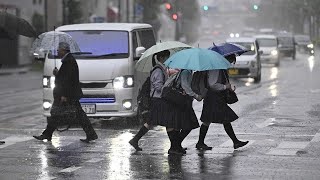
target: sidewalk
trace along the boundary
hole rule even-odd
[[[13,68],[1,67],[0,70],[0,76],[6,75],[17,74],[24,74],[30,71],[31,70],[31,66],[25,66],[21,67],[17,67]]]

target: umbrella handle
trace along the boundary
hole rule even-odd
[[[213,42],[212,41],[214,47],[215,46],[217,45]]]

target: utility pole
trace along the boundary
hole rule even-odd
[[[44,3],[44,17],[45,31],[46,33],[48,30],[48,4],[47,0],[45,0]]]
[[[175,21],[175,40],[178,41],[179,41],[180,37],[180,32],[179,23],[180,19],[178,11],[178,4],[177,0],[175,0],[174,3],[174,12],[176,13],[177,17]]]

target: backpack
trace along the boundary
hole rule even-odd
[[[207,80],[208,76],[207,75],[207,71],[198,71],[194,73],[193,73],[191,85],[191,89],[197,94],[202,95],[204,97],[208,89],[208,84]]]
[[[140,112],[141,113],[143,114],[149,112],[151,105],[151,99],[150,95],[151,89],[151,82],[150,77],[153,71],[158,68],[163,68],[159,65],[155,65],[153,69],[150,72],[150,74],[142,85],[141,89],[139,91],[137,98],[138,108]]]

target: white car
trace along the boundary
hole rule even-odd
[[[227,43],[231,43],[240,45],[246,48],[250,51],[236,57],[236,63],[233,65],[231,67],[228,71],[230,77],[235,78],[254,78],[254,83],[259,83],[261,80],[261,65],[259,49],[255,38],[230,38],[226,40]]]
[[[257,39],[257,40],[259,48],[262,52],[261,57],[261,62],[264,63],[271,63],[275,65],[275,66],[279,66],[280,64],[279,52],[278,47],[278,40],[276,36],[272,35],[258,35],[254,37]]]

